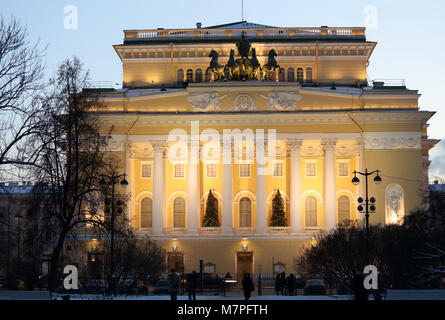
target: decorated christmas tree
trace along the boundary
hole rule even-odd
[[[207,198],[206,207],[205,213],[203,221],[203,227],[220,227],[220,225],[218,215],[217,199],[212,194],[211,190],[209,190],[209,194]]]
[[[284,209],[284,204],[279,189],[278,189],[272,201],[272,209],[271,222],[270,226],[275,227],[283,227],[287,226],[287,220]]]

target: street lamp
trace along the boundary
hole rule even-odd
[[[103,176],[99,182],[99,186],[104,187],[110,184],[112,189],[111,194],[111,199],[105,199],[105,213],[111,213],[110,226],[111,230],[110,247],[110,264],[111,288],[112,292],[114,292],[115,279],[114,278],[114,234],[115,210],[116,205],[117,207],[117,213],[120,214],[123,212],[122,206],[123,202],[120,200],[115,201],[115,185],[118,178],[123,177],[120,183],[121,186],[124,187],[128,186],[128,182],[125,178],[126,174],[115,175],[114,171],[111,176]],[[109,180],[108,184],[105,180],[104,177]],[[111,211],[109,206],[111,203]]]
[[[375,212],[376,208],[375,203],[376,199],[374,197],[368,198],[368,176],[376,174],[373,180],[377,185],[383,180],[379,175],[379,170],[371,171],[373,172],[368,172],[368,169],[366,168],[364,173],[356,171],[353,172],[354,176],[351,182],[355,185],[358,185],[360,181],[356,174],[365,176],[365,192],[366,196],[364,200],[361,196],[357,200],[359,204],[357,208],[361,213],[365,209],[366,229],[366,261],[368,265],[369,263],[369,212]]]

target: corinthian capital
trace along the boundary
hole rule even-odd
[[[337,138],[323,138],[322,140],[322,144],[325,151],[334,151],[338,140]]]
[[[156,152],[163,152],[167,146],[166,142],[163,140],[155,140],[157,141],[152,141],[150,142],[155,153]]]
[[[295,149],[299,151],[302,146],[303,142],[303,139],[288,139],[287,142],[288,146],[290,150],[295,150]]]

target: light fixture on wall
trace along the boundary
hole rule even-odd
[[[172,250],[173,252],[177,252],[178,248],[177,245],[172,245]]]
[[[240,247],[242,247],[242,251],[248,251],[248,245],[246,244],[244,244]]]

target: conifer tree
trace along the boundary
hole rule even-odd
[[[284,204],[279,189],[278,189],[272,201],[272,211],[271,222],[270,226],[275,227],[283,227],[287,226],[287,220],[284,209]]]
[[[211,191],[212,190],[209,190],[209,194],[207,198],[206,205],[205,215],[203,221],[203,227],[220,227],[220,224],[218,216],[217,200],[213,195]]]

